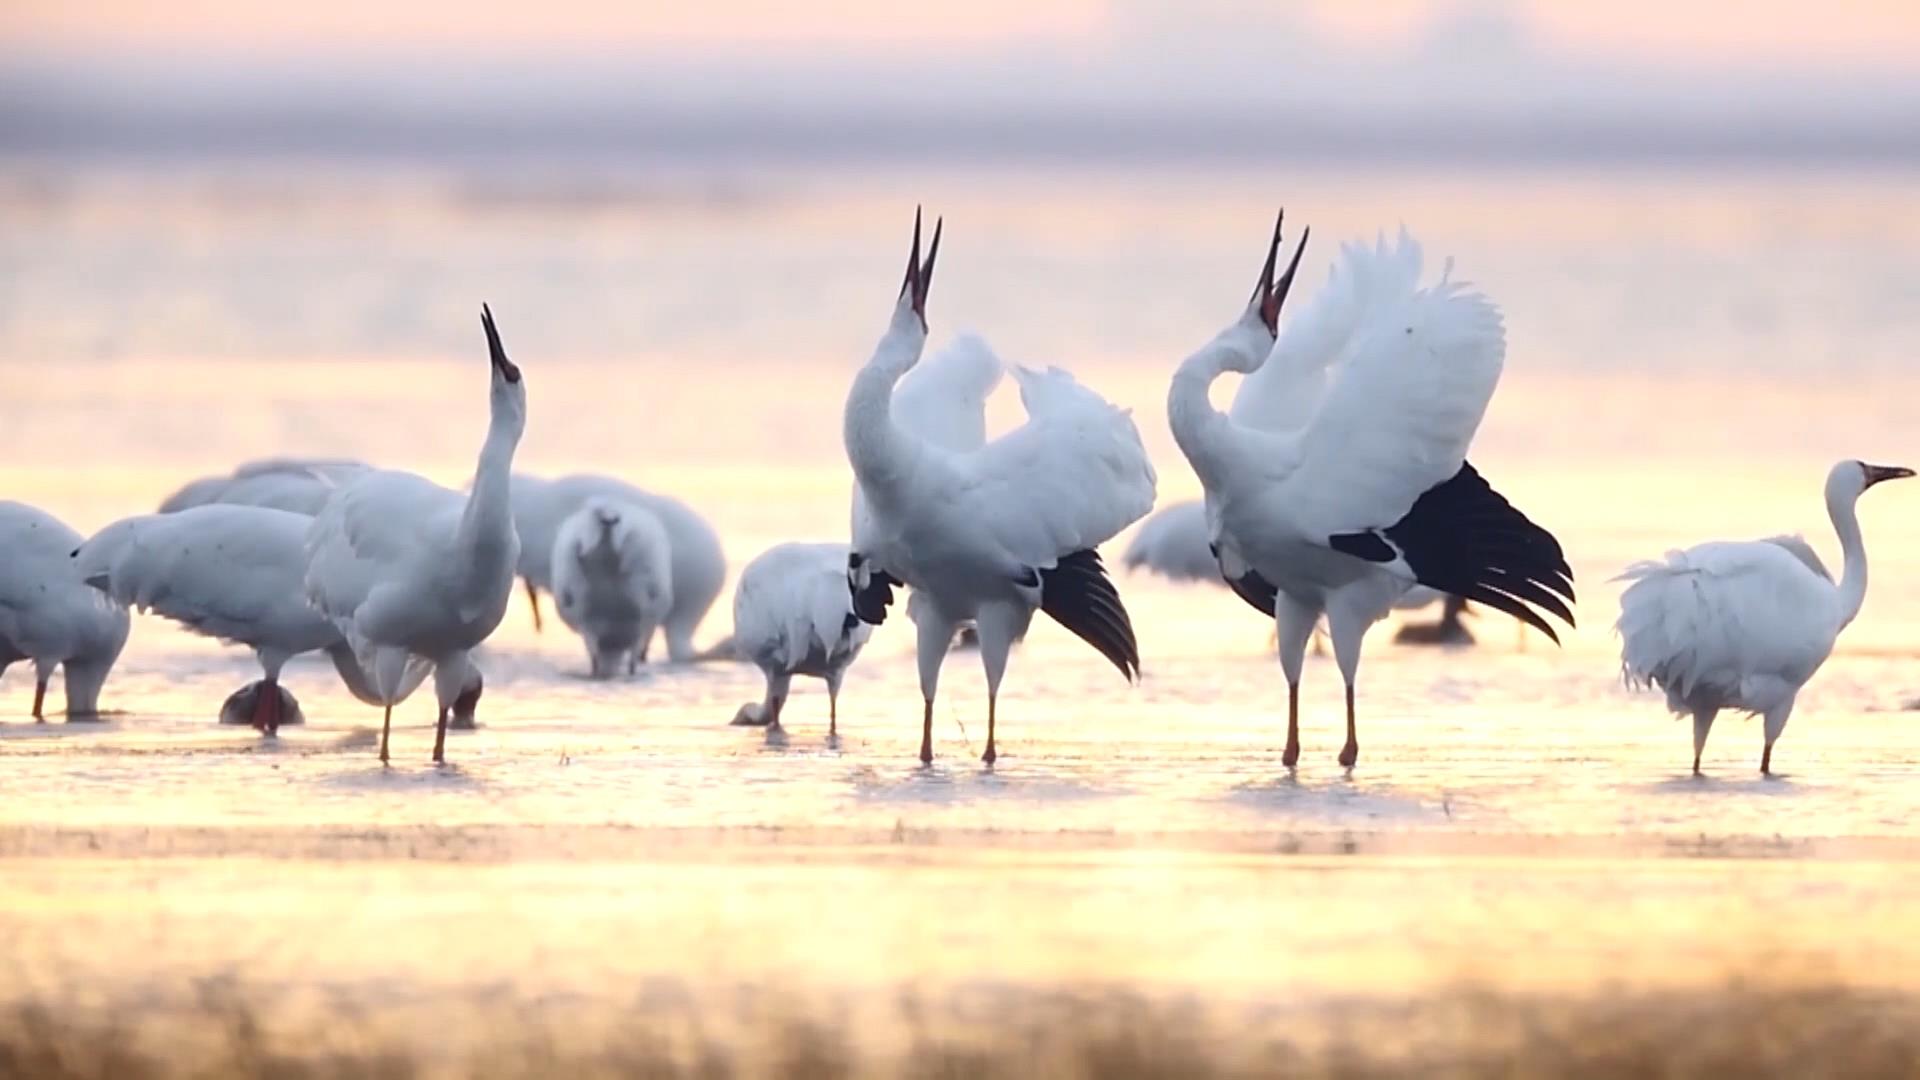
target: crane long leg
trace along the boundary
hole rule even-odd
[[[444,764],[445,759],[444,752],[445,738],[448,725],[449,711],[448,707],[442,706],[439,710],[436,728],[436,736],[433,750],[432,761],[436,764]]]
[[[1355,700],[1355,687],[1349,682],[1346,686],[1346,711],[1347,733],[1346,742],[1339,756],[1339,763],[1344,767],[1351,769],[1357,763],[1358,751]]]
[[[524,588],[530,606],[534,628],[537,633],[543,632],[543,622],[538,592],[531,579],[523,579]]]
[[[1763,718],[1765,740],[1761,765],[1761,771],[1763,775],[1771,776],[1771,752],[1775,743],[1783,732],[1793,708],[1793,700],[1788,701],[1767,712]]]
[[[925,700],[923,719],[923,739],[919,754],[919,758],[923,765],[931,765],[933,760],[932,737],[933,715],[933,698],[929,695]]]
[[[385,706],[379,753],[379,760],[385,767],[389,762],[389,741],[392,705],[390,703]]]
[[[986,746],[982,758],[984,763],[991,765],[997,760],[997,751],[995,743],[995,734],[997,703],[997,692],[990,691],[989,696],[988,725]]]
[[[1290,770],[1296,768],[1300,755],[1299,722],[1299,685],[1297,681],[1290,681],[1288,685],[1288,722],[1286,742],[1282,759],[1283,766]]]
[[[923,716],[923,738],[919,756],[923,765],[931,765],[933,759],[932,738],[933,708],[941,666],[952,641],[957,623],[937,609],[931,602],[912,614],[916,624],[916,657],[921,688],[925,705]]]
[[[36,679],[34,696],[31,714],[37,722],[45,723],[43,708],[47,682],[46,677],[40,677]]]
[[[1304,658],[1309,640],[1314,637],[1320,616],[1320,610],[1294,600],[1284,593],[1277,593],[1275,598],[1276,646],[1281,666],[1288,685],[1288,725],[1286,746],[1282,760],[1283,766],[1290,770],[1296,768],[1300,755],[1299,724],[1299,686],[1302,676]]]
[[[999,602],[981,605],[975,622],[988,693],[988,734],[982,761],[991,766],[997,759],[996,727],[998,690],[1005,673],[1012,645],[1025,631],[1033,613],[1023,605]]]
[[[1694,712],[1694,750],[1693,775],[1697,776],[1701,775],[1701,760],[1711,727],[1717,714],[1717,709],[1699,709]]]

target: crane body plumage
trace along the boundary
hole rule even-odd
[[[666,532],[672,577],[670,606],[660,625],[671,661],[686,662],[700,658],[693,635],[719,595],[726,579],[726,558],[717,532],[702,516],[680,499],[650,492],[613,477],[595,474],[575,474],[549,480],[518,472],[512,478],[513,517],[523,546],[518,565],[537,627],[539,623],[538,593],[553,590],[553,551],[562,523],[595,498],[636,506],[655,517]],[[641,643],[640,652],[648,651],[646,642]]]
[[[872,627],[854,614],[846,577],[850,547],[844,543],[790,543],[776,545],[747,564],[736,587],[733,604],[735,651],[757,666],[766,678],[764,701],[743,705],[733,719],[738,724],[779,728],[792,677],[801,674],[826,681],[829,693],[830,737],[837,737],[837,699],[845,672],[871,637]]]
[[[868,622],[881,622],[893,583],[909,586],[924,704],[921,760],[931,762],[931,708],[942,663],[957,627],[972,620],[977,630],[989,691],[988,740],[983,760],[994,762],[997,694],[1013,642],[1024,636],[1035,610],[1045,611],[1108,658],[1130,681],[1138,672],[1138,649],[1123,605],[1100,563],[1096,548],[1152,509],[1155,475],[1130,417],[1059,369],[1013,369],[1028,420],[1012,432],[967,451],[950,450],[908,429],[895,414],[895,388],[918,363],[926,342],[924,300],[939,242],[938,229],[923,267],[917,226],[908,277],[886,333],[853,382],[844,411],[843,437],[866,519],[856,534],[848,568],[857,613]]]
[[[1159,507],[1143,521],[1130,541],[1121,561],[1128,570],[1144,569],[1173,581],[1224,584],[1218,561],[1210,549],[1210,539],[1205,503],[1199,500],[1187,500]]]
[[[307,566],[305,544],[313,519],[305,514],[249,505],[208,503],[173,512],[136,516],[107,525],[71,553],[80,577],[122,606],[157,614],[195,633],[252,649],[262,669],[263,680],[234,692],[221,707],[222,723],[247,723],[266,733],[303,720],[296,698],[279,686],[279,675],[289,659],[305,652],[325,650],[350,691],[368,701],[367,678],[337,625],[306,601],[304,582]]]
[[[127,639],[130,627],[128,611],[85,583],[72,565],[72,553],[83,540],[78,533],[45,511],[18,502],[0,501],[0,675],[15,662],[31,660],[35,670],[35,689],[31,715],[43,721],[45,694],[54,669],[63,669],[68,719],[96,717],[100,692]]]
[[[387,761],[392,706],[421,665],[431,665],[440,712],[433,758],[442,762],[448,714],[474,682],[469,652],[494,631],[504,614],[520,552],[510,501],[509,480],[513,456],[526,421],[526,393],[519,369],[508,360],[488,311],[483,317],[491,366],[490,421],[470,490],[465,495],[404,471],[371,470],[350,480],[328,499],[308,531],[307,599],[340,628],[385,707],[380,759]]]
[[[1493,491],[1465,459],[1504,365],[1504,331],[1497,308],[1444,273],[1439,283],[1421,287],[1421,250],[1403,230],[1396,244],[1346,245],[1324,289],[1281,331],[1277,317],[1298,265],[1300,250],[1282,278],[1274,278],[1280,236],[1277,226],[1261,282],[1245,314],[1179,367],[1169,388],[1168,413],[1175,438],[1203,484],[1210,538],[1223,575],[1243,600],[1275,620],[1281,663],[1289,685],[1289,731],[1283,763],[1290,768],[1298,761],[1298,689],[1307,641],[1324,613],[1347,690],[1348,735],[1339,760],[1350,768],[1358,758],[1354,690],[1364,634],[1418,584],[1509,612],[1554,636],[1536,606],[1571,623],[1572,577],[1557,542]],[[1213,381],[1228,371],[1246,374],[1230,414],[1215,409],[1208,394]]]
[[[658,517],[636,504],[595,497],[562,522],[552,548],[550,578],[560,618],[586,642],[592,678],[604,678],[634,671],[646,658],[647,646],[674,603],[670,540]]]
[[[1854,503],[1874,483],[1913,475],[1910,470],[1843,461],[1830,471],[1825,490],[1828,511],[1842,545],[1844,563],[1841,579],[1836,583],[1811,547],[1799,536],[1781,536],[1746,542],[1708,542],[1630,567],[1619,578],[1631,583],[1622,593],[1616,630],[1622,641],[1622,675],[1629,686],[1663,690],[1671,712],[1694,718],[1695,775],[1717,712],[1730,709],[1761,716],[1765,740],[1760,771],[1771,773],[1771,750],[1788,722],[1800,691],[1827,660],[1841,631],[1855,619],[1865,599],[1868,563]]]
[[[361,462],[343,459],[280,457],[242,463],[229,475],[200,478],[187,484],[163,501],[158,512],[170,513],[199,506],[217,504],[255,506],[315,515],[335,490],[371,467]]]

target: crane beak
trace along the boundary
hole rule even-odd
[[[1271,335],[1277,337],[1280,311],[1291,288],[1311,230],[1305,230],[1284,274],[1275,279],[1279,249],[1282,243],[1282,227],[1285,213],[1283,208],[1277,216],[1267,258],[1250,302],[1257,307],[1261,321]]]
[[[937,219],[934,234],[924,262],[921,257],[922,245],[922,210],[916,207],[913,241],[900,296],[909,301],[911,309],[920,319],[923,329],[926,330],[925,307],[937,258],[944,219]]]
[[[483,304],[482,324],[487,337],[491,364],[508,383],[518,383],[521,378],[520,370],[507,357],[488,305]]]
[[[1862,468],[1866,477],[1865,486],[1870,487],[1883,481],[1915,477],[1915,470],[1906,467],[1873,465],[1862,463]]]
[[[919,293],[918,279],[920,274],[922,211],[917,205],[912,244],[900,294],[901,298],[910,300],[918,297]]]
[[[930,289],[940,245],[943,226],[943,218],[937,218],[934,232],[925,262],[921,265],[919,275],[919,286],[914,307],[915,312],[920,315],[924,330],[925,326],[925,305]]]

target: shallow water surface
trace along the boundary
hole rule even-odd
[[[1806,693],[1764,780],[1756,721],[1723,716],[1695,779],[1687,726],[1620,686],[1610,626],[1621,566],[1693,540],[1803,530],[1832,557],[1817,486],[1839,456],[1912,462],[1909,414],[1912,250],[1882,235],[1919,219],[1912,185],[1879,176],[1304,176],[1278,185],[1327,239],[1404,219],[1507,307],[1510,365],[1473,456],[1494,484],[1563,539],[1580,582],[1579,628],[1560,646],[1482,613],[1473,650],[1395,647],[1390,623],[1374,631],[1360,681],[1361,766],[1340,770],[1340,680],[1329,658],[1309,660],[1299,773],[1278,767],[1286,695],[1263,621],[1223,590],[1121,576],[1146,663],[1134,688],[1056,626],[1036,624],[1002,690],[999,763],[981,766],[985,700],[975,654],[956,650],[942,680],[933,768],[918,766],[919,702],[908,633],[888,624],[848,678],[832,743],[818,684],[798,685],[784,742],[726,722],[761,686],[741,664],[660,665],[610,684],[587,681],[578,645],[515,607],[483,656],[482,727],[450,736],[448,767],[430,766],[430,704],[398,709],[391,770],[374,760],[379,715],[351,701],[322,663],[297,661],[285,677],[310,721],[272,741],[211,722],[226,694],[257,675],[250,658],[144,617],[107,687],[104,722],[31,724],[23,671],[0,681],[0,997],[163,1017],[214,1009],[187,989],[228,985],[303,1040],[351,1001],[480,1043],[509,1015],[602,1034],[626,1015],[757,1018],[798,1014],[863,1048],[899,1049],[902,1000],[933,1002],[934,1028],[968,1031],[1020,996],[1117,990],[1157,1004],[1265,1010],[1251,1027],[1293,1045],[1331,1038],[1316,1017],[1354,1002],[1447,1004],[1468,983],[1535,1001],[1771,983],[1914,991],[1920,759],[1915,643],[1920,641],[1920,490],[1878,489],[1861,505],[1875,572],[1866,611]],[[84,169],[0,191],[0,494],[46,506],[84,531],[147,508],[188,477],[273,453],[350,454],[463,483],[483,419],[477,305],[490,299],[532,393],[523,467],[614,471],[691,500],[720,527],[734,568],[777,540],[843,535],[848,491],[836,416],[847,380],[885,319],[904,207],[938,193],[952,229],[934,335],[973,325],[1019,360],[1058,360],[1135,412],[1170,501],[1196,492],[1162,420],[1167,373],[1238,304],[1276,194],[1271,177],[803,177],[720,206],[639,195],[592,205],[478,199],[459,184],[411,176],[268,178],[237,199],[232,175],[134,176]],[[717,642],[729,624],[725,597],[700,634]],[[1780,260],[1785,206],[1797,257]]]

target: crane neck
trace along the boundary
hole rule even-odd
[[[1237,434],[1231,418],[1212,404],[1210,393],[1212,384],[1225,372],[1249,373],[1259,369],[1273,344],[1262,325],[1242,318],[1180,364],[1172,380],[1168,395],[1168,420],[1177,443],[1207,489],[1218,489]]]
[[[1842,548],[1843,568],[1838,590],[1840,602],[1841,626],[1849,625],[1857,616],[1863,605],[1868,582],[1868,563],[1863,536],[1856,512],[1859,490],[1846,491],[1830,491],[1827,496],[1828,511]]]
[[[479,453],[476,470],[463,513],[457,537],[460,548],[477,562],[489,561],[502,550],[516,545],[511,504],[511,474],[513,457],[524,426],[521,412],[496,406],[492,413],[486,438]]]
[[[843,411],[843,437],[850,464],[861,487],[881,499],[904,483],[922,450],[919,439],[902,429],[892,417],[893,391],[900,379],[917,364],[925,347],[926,331],[918,316],[903,301],[867,364],[856,374]]]

